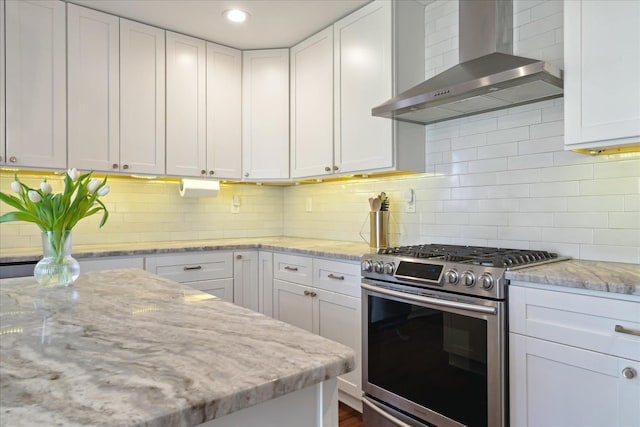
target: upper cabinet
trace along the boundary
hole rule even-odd
[[[334,24],[334,147],[334,160],[338,173],[401,170],[425,171],[425,126],[400,122],[372,116],[371,109],[389,99],[396,94],[424,81],[424,5],[414,1],[400,1],[376,0]]]
[[[27,167],[65,169],[67,161],[66,140],[66,83],[65,2],[39,0],[37,1],[8,1],[5,5],[5,72],[2,84],[6,84],[4,93],[6,105],[6,129],[5,152],[2,158],[2,163],[15,167]]]
[[[153,174],[164,174],[165,170],[165,31],[154,27],[123,19],[120,20],[120,170],[132,173]]]
[[[243,51],[242,106],[243,176],[244,180],[281,179],[289,179],[289,49],[273,49],[267,50]]]
[[[164,31],[93,10],[69,4],[67,9],[68,83],[68,147],[69,165],[80,168],[109,172],[122,172],[138,174],[164,174]]]
[[[335,166],[333,152],[333,83],[333,28],[329,27],[292,48],[290,52],[290,78],[291,98],[290,134],[291,178],[315,176],[333,173]]]
[[[166,110],[166,171],[169,175],[192,176],[206,176],[206,45],[206,41],[166,31],[166,85],[167,89]]]
[[[640,143],[640,1],[577,1],[564,1],[564,17],[565,141],[566,149],[593,149],[622,146]]]
[[[241,104],[242,96],[242,54],[240,50],[230,48],[207,42],[206,49],[207,68],[206,91],[207,114],[206,125],[206,153],[207,174],[213,178],[236,179],[241,179],[242,171],[242,108]]]
[[[119,17],[70,4],[67,6],[68,104],[68,153],[70,166],[101,171],[118,170],[120,138],[119,131],[119,93]]]

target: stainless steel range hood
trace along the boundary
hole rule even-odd
[[[562,70],[546,62],[512,55],[512,32],[513,10],[511,1],[499,0],[459,0],[459,64],[408,90],[372,109],[372,116],[385,117],[410,122],[428,124],[563,96]]]

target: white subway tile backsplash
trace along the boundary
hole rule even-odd
[[[493,159],[488,159],[472,161],[468,161],[468,173],[480,173],[493,172],[507,169],[507,158],[495,158]]]
[[[509,142],[514,142],[529,139],[529,126],[521,126],[523,127],[518,127],[490,132],[486,134],[487,139],[486,140],[486,144],[501,144]]]
[[[591,196],[569,197],[567,200],[568,203],[567,208],[569,212],[622,212],[624,209],[624,196],[620,195],[601,195],[599,196]]]
[[[504,241],[516,240],[519,241],[539,241],[541,237],[541,227],[515,226],[508,226],[506,227],[498,227],[497,232],[497,238]],[[511,247],[508,243],[504,247]]]
[[[586,260],[593,260],[615,262],[635,263],[636,264],[640,263],[640,248],[632,246],[620,246],[598,245],[580,245],[580,253],[579,258]]]
[[[498,118],[497,124],[499,129],[506,129],[535,124],[541,122],[541,110],[538,108],[532,110],[526,111],[522,111],[509,114],[503,115]]]
[[[637,159],[625,160],[615,162],[603,163],[594,165],[594,178],[599,179],[626,177],[633,177],[637,178],[640,173],[640,158]]]
[[[553,166],[553,153],[538,153],[536,154],[520,154],[522,155],[508,157],[507,169],[511,170],[544,168]]]
[[[472,160],[476,160],[478,157],[478,149],[474,148],[467,148],[469,149],[456,150],[452,150],[450,162],[462,162]]]
[[[478,212],[520,212],[518,203],[519,203],[517,199],[483,199],[478,201]]]
[[[492,226],[508,226],[508,214],[505,212],[473,212],[468,214],[468,218],[469,224],[473,225]]]
[[[555,136],[560,136],[564,135],[564,121],[548,121],[543,123],[530,126],[530,138],[533,140]],[[564,147],[556,147],[556,151]]]
[[[561,1],[553,0],[551,1],[545,1],[537,5],[531,7],[531,17],[532,21],[542,20],[543,18],[547,18],[547,20],[558,14],[562,17],[563,11],[563,4]],[[558,21],[558,26],[562,27],[562,20]],[[542,22],[538,25],[544,25]]]
[[[593,165],[585,164],[586,165],[581,165],[557,167],[545,168],[541,170],[540,176],[540,180],[544,182],[573,181],[588,180],[593,179]]]
[[[542,229],[541,240],[550,242],[571,243],[575,243],[582,244],[580,243],[592,244],[594,241],[593,230],[589,228],[561,228],[555,227],[549,228],[546,227]]]
[[[543,227],[549,227],[553,226],[553,213],[527,213],[511,212],[508,217],[510,226],[519,226],[532,227],[536,226]]]
[[[636,246],[640,245],[640,230],[636,229],[628,230],[630,229],[594,229],[594,244],[603,245],[628,246]]]
[[[484,186],[497,185],[497,180],[496,173],[490,172],[491,173],[478,174],[474,174],[464,175],[460,176],[460,186],[466,187],[475,186]]]
[[[517,200],[520,212],[563,212],[567,210],[567,200],[563,197],[548,197],[546,198],[525,198]]]
[[[580,195],[596,195],[619,194],[635,194],[640,193],[640,177],[631,177],[627,178],[618,178],[594,180],[582,181],[580,183]]]
[[[513,143],[495,144],[477,148],[477,159],[483,159],[503,157],[514,156],[518,154],[518,143],[512,142]]]
[[[564,103],[563,97],[560,101],[560,105],[555,105],[545,108],[541,110],[542,113],[541,118],[543,123],[560,121],[564,124]]]
[[[640,230],[640,212],[609,212],[609,227],[615,229],[625,229]]]
[[[479,134],[483,134],[487,132],[493,131],[497,129],[497,119],[493,117],[466,123],[460,125],[459,135],[461,136]]]
[[[496,173],[497,180],[497,184],[503,185],[504,184],[525,184],[538,182],[542,179],[540,179],[541,169],[526,169],[524,170],[516,170],[500,172]]]
[[[530,57],[534,57],[540,59],[546,59],[535,55],[545,48],[554,45],[556,42],[555,30],[550,30],[550,31],[532,36],[525,39],[520,39],[514,49],[514,54],[519,56]]]
[[[469,148],[475,148],[480,147],[485,145],[487,139],[486,134],[483,133],[479,134],[474,134],[466,136],[454,137],[451,140],[451,150],[457,150]]]
[[[531,184],[530,189],[530,195],[537,198],[544,197],[573,196],[579,195],[579,182],[575,181],[570,181],[568,182],[540,183]]]
[[[624,202],[624,211],[640,211],[640,194],[634,194],[630,195],[625,195]]]

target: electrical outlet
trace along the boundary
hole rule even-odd
[[[312,204],[312,199],[311,197],[307,197],[306,199],[305,206],[305,212],[312,212],[313,210]]]
[[[234,195],[232,201],[231,208],[231,212],[232,214],[236,214],[240,212],[240,198],[238,195]]]
[[[404,211],[408,213],[415,213],[416,211],[416,206],[415,193],[413,189],[408,189],[410,190],[405,191],[403,195],[403,199],[405,208]]]

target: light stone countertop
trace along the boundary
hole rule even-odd
[[[89,245],[74,245],[72,254],[77,259],[108,256],[124,256],[147,255],[177,252],[187,252],[217,250],[235,250],[262,249],[310,256],[330,258],[348,261],[359,261],[363,254],[374,252],[367,243],[291,237],[259,237],[249,238],[163,242]],[[563,287],[578,288],[613,293],[640,295],[640,266],[634,264],[594,261],[569,260],[506,272],[506,279],[532,282]],[[41,248],[3,250],[0,254],[0,263],[37,261],[41,255]]]
[[[55,426],[189,426],[201,423],[321,382],[353,370],[356,357],[352,349],[303,330],[190,288],[137,269],[85,273],[70,287],[41,287],[30,277],[0,280],[0,426]]]
[[[261,249],[293,253],[297,254],[351,261],[359,261],[361,256],[372,250],[367,243],[291,237],[262,237],[258,238],[246,238],[182,241],[85,245],[73,245],[72,256],[77,259],[108,256],[125,256],[146,255],[167,253],[218,250],[236,250]],[[3,249],[0,253],[0,263],[38,261],[41,257],[43,248],[26,248],[24,249]]]
[[[529,282],[540,284],[622,294],[640,296],[640,265],[636,264],[578,260],[568,260],[531,267],[519,270],[507,271],[506,278],[510,280]]]

